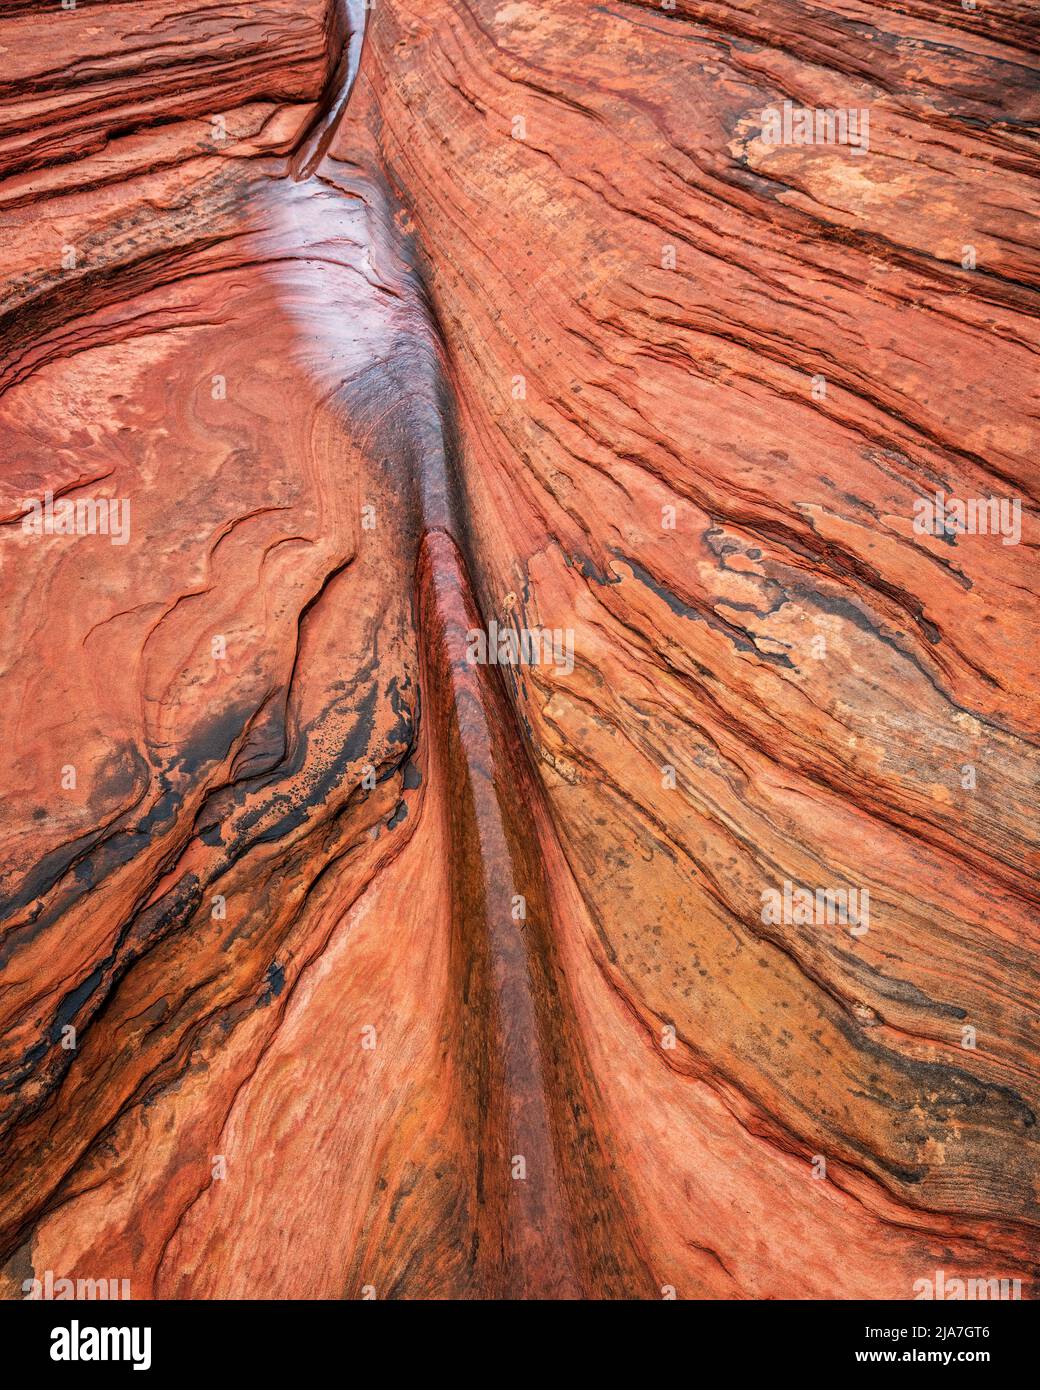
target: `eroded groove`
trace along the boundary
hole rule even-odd
[[[0,809],[0,1294],[17,1298],[28,1270],[127,1277],[140,1298],[719,1298],[905,1298],[932,1272],[1036,1281],[1037,636],[1037,90],[1030,15],[1018,0],[967,11],[875,0],[508,5],[489,0],[268,0],[256,7],[103,0],[45,21],[41,7],[0,5],[0,43],[13,66],[0,91],[0,519],[2,774]],[[769,142],[765,112],[785,104],[870,113],[867,145]],[[869,893],[869,927],[765,911],[784,885]],[[914,526],[935,493],[1019,505],[988,532]],[[105,502],[113,532],[33,528],[47,507]]]

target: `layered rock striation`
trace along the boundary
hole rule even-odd
[[[508,3],[487,0],[89,3],[63,8],[0,4],[0,260],[0,672],[0,1290],[15,1299],[32,1277],[126,1278],[142,1298],[915,1298],[935,1278],[1036,1280],[1038,1204],[1037,626],[1038,94],[1034,12],[1017,0],[958,10],[926,2]]]

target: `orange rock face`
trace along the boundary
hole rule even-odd
[[[1028,1298],[1038,1271],[1037,750],[1038,89],[1033,7],[1014,0],[965,9],[913,0],[502,3],[498,0],[264,0],[259,4],[0,6],[0,262],[0,591],[0,787],[0,1292],[17,1299],[33,1277],[127,1278],[136,1298],[915,1298],[924,1279],[1017,1279]]]

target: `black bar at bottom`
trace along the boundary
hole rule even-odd
[[[529,1355],[535,1369],[549,1348],[539,1332],[555,1334],[552,1344],[583,1363],[585,1373],[600,1354],[615,1356],[621,1344],[651,1379],[676,1357],[692,1371],[712,1365],[714,1373],[762,1369],[782,1373],[862,1367],[883,1371],[892,1365],[981,1366],[1009,1373],[1031,1363],[1037,1328],[1028,1304],[1017,1302],[791,1302],[665,1303],[653,1309],[612,1303],[609,1323],[599,1324],[594,1305],[557,1305],[509,1306],[506,1325],[497,1324],[501,1307],[451,1314],[449,1304],[394,1305],[393,1311],[355,1302],[92,1302],[55,1300],[0,1303],[0,1329],[7,1365],[50,1374],[47,1385],[95,1373],[145,1375],[233,1374],[238,1382],[252,1371],[269,1379],[284,1371],[315,1370],[331,1355],[346,1373],[358,1372],[373,1354],[386,1356],[385,1369],[406,1374],[409,1354],[419,1359],[420,1373],[432,1370],[439,1354],[454,1346],[479,1375],[476,1344],[458,1341],[460,1333],[494,1331],[515,1376]],[[436,1321],[424,1332],[433,1309]],[[440,1340],[451,1328],[452,1342]],[[453,1371],[446,1360],[440,1374]]]

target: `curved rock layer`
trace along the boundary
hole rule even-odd
[[[1038,84],[1033,6],[1012,0],[965,9],[918,0],[503,4],[498,0],[298,0],[9,3],[1,5],[0,587],[2,918],[0,941],[0,1285],[13,1298],[32,1277],[129,1278],[134,1297],[913,1298],[925,1279],[1017,1278],[1029,1298],[1037,1272],[1037,550]],[[805,108],[869,114],[869,140],[808,144],[770,130]]]

